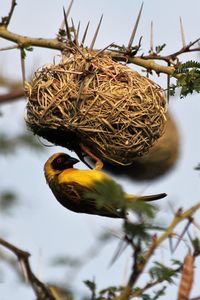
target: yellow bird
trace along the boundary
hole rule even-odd
[[[110,176],[100,170],[100,167],[96,166],[96,168],[91,170],[80,170],[73,167],[73,166],[80,161],[64,153],[56,153],[48,159],[44,166],[44,171],[47,182],[57,200],[65,207],[77,213],[84,213],[116,218],[121,218],[125,217],[124,212],[119,203],[123,200],[125,204],[130,201],[151,201],[163,198],[167,195],[164,193],[146,196],[134,195],[125,193],[120,185],[115,182]],[[119,200],[118,202],[114,200]]]

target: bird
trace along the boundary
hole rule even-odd
[[[167,195],[163,193],[145,196],[128,194],[123,189],[111,176],[101,170],[99,166],[93,169],[80,169],[74,168],[74,164],[78,164],[79,160],[65,153],[55,153],[47,160],[44,166],[44,172],[46,180],[55,197],[65,208],[78,213],[84,213],[113,218],[125,218],[125,214],[120,203],[128,203],[138,201],[151,201],[163,198]]]

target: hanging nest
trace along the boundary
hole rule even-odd
[[[103,166],[110,172],[115,175],[119,175],[124,174],[128,177],[132,179],[140,181],[147,180],[155,180],[165,175],[174,168],[179,158],[180,154],[180,136],[178,128],[174,118],[172,114],[168,112],[167,116],[167,120],[166,127],[164,134],[159,138],[149,150],[149,152],[141,157],[135,158],[133,164],[129,166],[114,166],[107,163]]]
[[[28,97],[26,122],[29,128],[36,134],[44,138],[57,145],[63,146],[74,151],[80,143],[87,147],[98,157],[102,160],[114,164],[127,165],[131,164],[136,157],[144,155],[154,143],[163,133],[166,121],[166,101],[163,90],[159,86],[149,79],[134,71],[125,65],[113,61],[109,53],[105,52],[98,53],[87,49],[74,49],[62,56],[61,61],[57,64],[46,65],[36,72],[30,83],[26,83],[26,93]]]

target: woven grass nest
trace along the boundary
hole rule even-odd
[[[108,171],[114,175],[118,175],[125,174],[127,178],[133,179],[139,181],[156,180],[162,176],[166,175],[168,172],[173,170],[177,163],[180,155],[180,135],[176,120],[173,116],[171,112],[168,111],[167,115],[167,119],[166,128],[164,133],[154,144],[150,149],[148,153],[140,157],[135,158],[133,164],[129,166],[114,166],[107,163],[104,165],[107,171]]]
[[[99,53],[86,49],[75,49],[62,56],[59,63],[44,66],[39,70],[35,74],[31,81],[26,83],[26,93],[28,97],[26,122],[29,128],[36,134],[44,138],[57,145],[63,146],[73,150],[81,143],[88,148],[97,156],[104,161],[120,165],[130,165],[136,157],[142,156],[164,132],[166,120],[166,100],[163,90],[159,86],[149,79],[141,75],[125,65],[113,61],[109,53],[105,52]]]

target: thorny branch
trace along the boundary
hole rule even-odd
[[[149,72],[155,71],[158,74],[162,73],[168,75],[168,89],[170,82],[170,77],[173,77],[177,79],[181,77],[180,73],[176,72],[177,68],[181,65],[179,61],[179,56],[184,53],[194,52],[200,51],[200,47],[192,47],[200,41],[200,38],[186,45],[185,40],[182,19],[181,24],[182,48],[174,53],[163,56],[156,52],[154,52],[153,37],[153,23],[151,27],[151,41],[150,50],[148,55],[142,54],[138,55],[141,45],[141,37],[137,46],[132,46],[138,26],[143,8],[143,4],[142,4],[128,43],[127,47],[115,45],[113,43],[102,50],[97,50],[97,54],[105,51],[109,52],[113,59],[119,62],[131,63],[144,68]],[[0,37],[16,44],[14,45],[2,48],[0,51],[14,49],[18,48],[24,54],[24,49],[28,49],[28,47],[39,47],[57,50],[62,52],[74,47],[79,51],[79,47],[84,47],[83,42],[87,33],[89,22],[86,27],[81,44],[78,43],[79,24],[77,30],[74,26],[74,23],[72,19],[72,27],[68,26],[67,18],[69,14],[73,2],[72,0],[66,13],[64,12],[65,19],[63,24],[66,24],[66,33],[63,27],[59,30],[57,37],[48,39],[46,38],[37,38],[20,35],[8,30],[8,26],[12,17],[16,4],[16,0],[12,0],[10,11],[7,16],[3,17],[0,23]],[[6,95],[2,95],[0,99],[0,103],[4,103],[8,101],[17,99],[23,95],[23,92],[18,90],[16,93],[12,91]],[[101,18],[92,41],[92,48],[94,44],[98,33],[102,18]],[[22,63],[23,77],[25,76],[24,60],[20,59]],[[158,61],[162,61],[168,65],[164,65],[156,62]]]
[[[0,238],[0,245],[1,245],[6,248],[12,252],[16,255],[21,266],[26,280],[30,283],[36,295],[38,300],[55,300],[55,298],[49,288],[37,278],[33,272],[32,273],[31,267],[29,261],[30,254],[27,252],[20,249],[8,242],[3,239]]]
[[[153,40],[151,43],[151,50],[149,55],[137,55],[141,45],[141,38],[138,45],[134,47],[132,46],[133,42],[138,26],[139,21],[141,16],[143,5],[142,5],[139,12],[137,19],[131,34],[129,42],[127,47],[123,47],[116,45],[111,45],[108,50],[113,58],[118,61],[123,61],[127,63],[132,63],[138,65],[147,69],[151,71],[153,70],[157,73],[164,73],[177,78],[181,75],[177,74],[174,74],[178,60],[178,56],[184,53],[192,52],[196,51],[200,51],[200,47],[192,48],[200,39],[195,40],[187,45],[183,44],[183,47],[179,50],[171,54],[163,56],[153,52]],[[70,3],[67,14],[64,11],[67,34],[67,40],[71,43],[66,43],[66,39],[64,39],[59,35],[55,38],[50,39],[42,38],[36,38],[24,36],[11,32],[7,28],[13,13],[16,2],[15,0],[12,0],[11,8],[9,13],[7,17],[2,18],[2,22],[0,24],[0,37],[4,38],[17,44],[18,48],[23,49],[27,47],[33,46],[59,50],[61,51],[66,50],[67,44],[78,46],[77,35],[79,28],[76,30],[72,21],[72,28],[71,30],[74,36],[74,41],[72,40],[71,35],[70,29],[68,26],[67,17],[71,9],[72,3]],[[102,20],[102,16],[92,42],[93,46],[94,45],[99,29]],[[168,66],[164,66],[156,63],[155,60],[167,62]],[[183,26],[181,26],[182,37],[184,35]],[[87,26],[84,35],[87,33],[88,25]],[[169,66],[170,63],[174,66]],[[151,36],[154,34],[151,32]]]
[[[161,60],[167,62],[171,62],[176,60],[179,55],[190,52],[195,51],[200,51],[200,47],[194,48],[190,47],[199,41],[199,39],[176,51],[175,53],[164,56],[159,55],[154,53],[149,55],[133,56],[125,51],[119,51],[111,49],[110,53],[113,58],[118,61],[122,61],[135,64],[150,70],[154,70],[157,73],[164,73],[172,76],[176,78],[180,75],[174,73],[176,69],[175,66],[166,66],[158,64],[152,60]],[[43,38],[37,38],[29,37],[17,34],[7,30],[5,26],[1,24],[0,27],[0,37],[4,38],[17,44],[21,48],[25,48],[31,46],[40,47],[62,51],[66,49],[66,44],[60,41],[56,38],[49,39]]]
[[[136,291],[132,291],[134,292],[130,295],[133,297],[137,297],[141,295],[146,291],[159,284],[163,282],[163,280],[157,279],[153,280],[152,280],[146,283],[143,287]],[[174,271],[177,273],[179,273],[181,270],[182,266],[180,267],[179,267]]]
[[[186,219],[191,218],[191,217],[200,207],[200,202],[183,212],[181,209],[178,210],[173,219],[171,223],[166,229],[160,236],[154,236],[154,238],[151,244],[143,257],[142,262],[141,260],[138,262],[134,262],[134,267],[132,272],[129,278],[128,282],[126,286],[119,296],[115,297],[115,300],[125,300],[129,299],[129,298],[132,293],[132,289],[135,284],[138,280],[141,274],[143,274],[144,269],[152,256],[157,248],[159,247],[161,243],[172,235],[175,227],[181,222]],[[135,267],[137,270],[137,272],[135,272]]]

